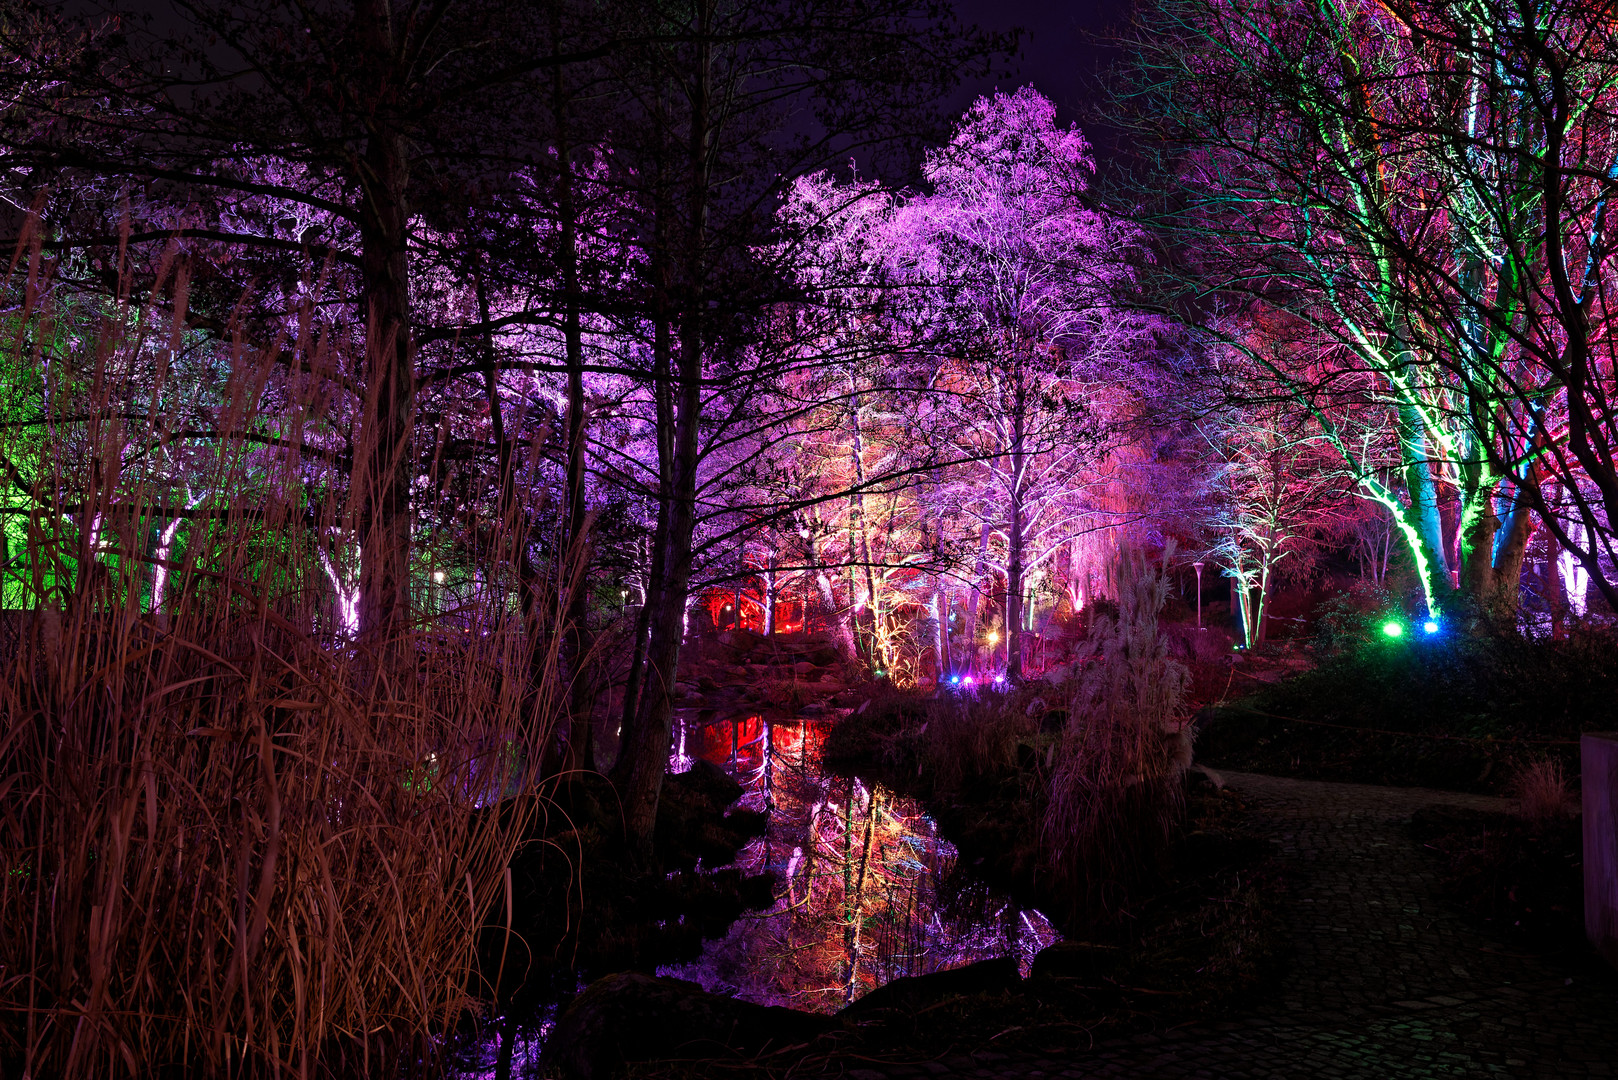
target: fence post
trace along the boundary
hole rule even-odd
[[[1581,773],[1583,816],[1583,864],[1586,931],[1590,941],[1609,964],[1618,969],[1618,732],[1583,734],[1581,741]]]

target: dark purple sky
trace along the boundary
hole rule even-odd
[[[1011,89],[1030,82],[1059,105],[1063,120],[1075,120],[1074,109],[1086,97],[1084,79],[1100,60],[1100,51],[1086,43],[1085,36],[1103,31],[1123,18],[1131,7],[1127,0],[956,0],[955,8],[962,21],[993,29],[1023,28],[1023,52],[1010,79],[998,80],[1001,89]],[[996,87],[991,84],[963,88],[961,100],[962,107],[975,96]]]

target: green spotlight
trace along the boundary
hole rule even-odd
[[[1384,634],[1390,638],[1397,638],[1403,635],[1404,629],[1402,625],[1398,622],[1390,620],[1383,625],[1382,630]]]

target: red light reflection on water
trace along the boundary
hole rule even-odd
[[[954,870],[958,854],[914,801],[852,779],[825,775],[819,762],[826,722],[750,715],[720,719],[680,718],[672,769],[682,770],[698,757],[722,767],[746,787],[742,805],[771,811],[770,831],[743,851],[737,862],[747,873],[774,872],[778,880],[775,906],[766,913],[740,920],[723,940],[709,943],[699,961],[662,969],[663,973],[699,982],[710,990],[757,1002],[829,1013],[893,978],[930,972],[998,956],[1017,954],[1025,968],[1032,955],[1058,936],[1037,911],[1024,910]]]

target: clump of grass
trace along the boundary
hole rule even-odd
[[[937,791],[954,792],[973,779],[1005,773],[1017,767],[1017,745],[1040,732],[1038,720],[1027,716],[1028,693],[985,690],[975,694],[952,694],[930,703],[925,722],[913,732],[922,769],[932,777]]]
[[[753,694],[755,699],[774,707],[789,712],[817,699],[818,695],[811,685],[794,679],[765,679],[754,687]]]
[[[1573,816],[1555,815],[1535,821],[1516,815],[1436,805],[1420,809],[1412,816],[1411,832],[1422,848],[1437,860],[1440,883],[1448,899],[1483,922],[1493,932],[1526,939],[1538,946],[1585,952],[1581,826]]]
[[[219,345],[211,355],[219,379],[163,377],[185,332],[183,282],[165,299],[163,266],[149,302],[124,298],[104,311],[55,306],[34,272],[0,374],[14,418],[0,435],[8,506],[26,525],[8,529],[2,587],[14,633],[0,664],[0,996],[0,1073],[56,1077],[397,1075],[431,1061],[456,1018],[483,1008],[477,932],[508,900],[506,869],[538,802],[536,768],[557,710],[548,654],[533,662],[534,627],[513,625],[490,532],[461,538],[461,556],[485,568],[483,593],[361,649],[350,634],[350,595],[340,567],[357,544],[343,484],[342,439],[302,440],[329,425],[330,372],[355,368],[312,332],[263,347]],[[211,420],[202,434],[175,434],[192,416]],[[257,413],[264,399],[278,402],[273,425]]]
[[[1526,763],[1517,770],[1510,786],[1519,803],[1519,815],[1531,822],[1545,822],[1571,814],[1573,802],[1569,786],[1560,761],[1542,759]]]
[[[1084,664],[1074,684],[1066,727],[1056,751],[1042,830],[1046,864],[1075,908],[1070,924],[1117,914],[1132,888],[1161,864],[1183,801],[1182,775],[1190,763],[1189,732],[1180,713],[1190,673],[1171,653],[1168,637],[1159,630],[1158,616],[1170,588],[1163,566],[1152,566],[1141,556],[1125,552],[1118,567],[1118,615],[1096,618],[1083,648]]]

